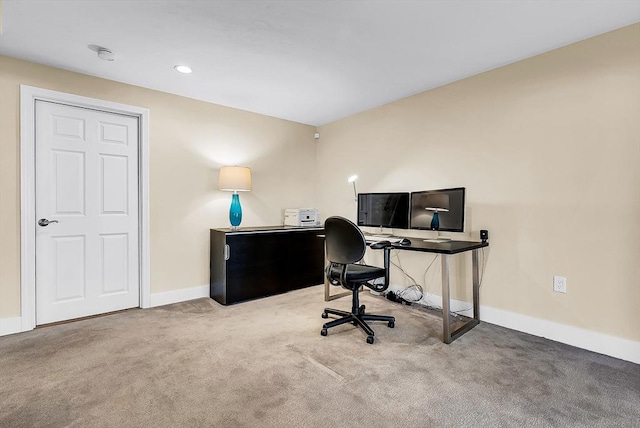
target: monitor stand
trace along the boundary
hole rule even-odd
[[[389,236],[389,237],[393,235],[393,233],[384,231],[382,226],[381,226],[377,229],[380,229],[376,232],[372,233],[372,235],[379,236]]]
[[[423,242],[438,243],[442,243],[451,241],[451,238],[447,236],[443,236],[438,233],[437,237],[434,238],[424,239]]]

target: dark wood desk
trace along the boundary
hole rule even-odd
[[[479,314],[479,268],[478,253],[480,249],[489,246],[488,242],[460,241],[455,240],[438,242],[427,242],[420,238],[408,237],[412,244],[408,245],[392,244],[393,248],[399,250],[441,254],[442,294],[443,342],[449,344],[456,339],[480,323]],[[467,317],[461,326],[453,329],[450,318],[450,259],[453,255],[465,253],[471,251],[472,257],[473,312],[473,317]],[[330,296],[328,290],[329,284],[325,280],[325,300],[331,300],[344,294]],[[403,238],[398,235],[394,238]]]

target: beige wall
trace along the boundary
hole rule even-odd
[[[217,169],[224,164],[240,164],[252,167],[254,188],[252,192],[241,194],[244,226],[282,224],[282,208],[313,206],[315,201],[315,128],[308,126],[150,90],[0,56],[0,318],[20,317],[20,264],[19,107],[19,84],[27,85],[147,108],[150,114],[151,293],[155,293],[209,284],[208,229],[218,227],[227,227],[230,193],[217,191]]]
[[[355,218],[355,204],[346,176],[359,173],[358,191],[410,191],[462,186],[467,187],[467,229],[476,240],[480,229],[489,229],[491,245],[481,292],[482,305],[640,342],[640,24],[619,30],[395,102],[321,127],[318,154],[319,207],[324,215],[338,214]],[[403,252],[400,257],[407,271],[421,283],[427,259]],[[552,275],[568,277],[568,294],[552,292]],[[430,290],[439,295],[439,282]]]
[[[226,226],[230,194],[216,191],[217,169],[222,164],[247,164],[254,169],[254,192],[242,194],[244,225],[280,224],[283,207],[319,206],[324,217],[335,213],[355,218],[355,204],[346,176],[359,173],[358,191],[407,191],[459,186],[467,187],[467,231],[475,239],[480,228],[490,229],[491,242],[481,293],[482,305],[640,342],[640,24],[623,29],[473,77],[323,126],[317,146],[310,127],[0,56],[0,319],[20,315],[19,260],[19,83],[148,108],[150,112],[151,222],[151,285],[153,293],[208,284],[208,228]],[[402,264],[420,283],[424,280],[424,255],[401,253]],[[568,277],[568,294],[552,293],[552,275]],[[431,269],[426,281],[431,293],[439,294],[438,273]],[[469,262],[453,267],[467,281]],[[454,284],[459,298],[466,297],[460,284]],[[407,283],[395,270],[395,282]]]

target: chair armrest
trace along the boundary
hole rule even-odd
[[[371,249],[384,249],[384,261],[385,275],[384,288],[381,290],[386,290],[390,283],[390,250],[394,248],[390,241],[380,241],[370,245]]]
[[[389,242],[391,241],[380,241],[370,245],[370,248],[373,249],[384,249],[388,247],[392,247],[392,244]]]

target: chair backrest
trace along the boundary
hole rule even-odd
[[[344,264],[356,263],[364,257],[366,249],[366,241],[362,232],[356,224],[343,217],[334,216],[327,218],[324,225],[326,253],[327,258],[330,262]]]

